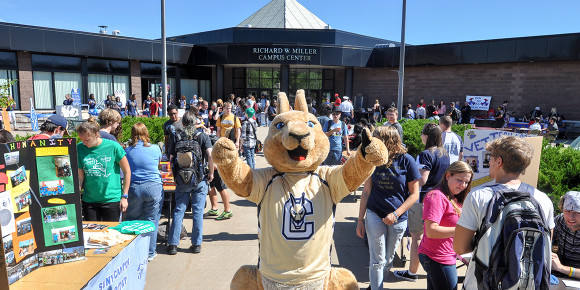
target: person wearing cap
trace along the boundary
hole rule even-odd
[[[341,114],[341,120],[344,121],[346,117],[352,120],[352,119],[354,115],[354,109],[352,104],[350,101],[348,96],[345,96],[343,97],[344,101],[340,104]]]
[[[533,119],[537,117],[540,117],[538,118],[543,119],[542,112],[540,109],[540,107],[535,107],[535,109],[531,111],[530,116],[531,114],[531,119]]]
[[[66,119],[62,116],[56,115],[51,115],[40,127],[41,133],[37,135],[32,136],[27,140],[46,139],[62,138],[62,136],[69,135],[67,129],[68,123]]]
[[[242,152],[245,158],[247,163],[250,167],[250,168],[255,169],[255,157],[254,155],[257,137],[257,124],[254,119],[255,111],[253,108],[248,108],[245,111],[246,119],[247,120],[243,122],[241,139],[243,140],[242,148]]]
[[[326,165],[340,165],[341,163],[343,141],[346,148],[347,155],[350,156],[351,155],[349,147],[347,125],[340,121],[341,111],[339,107],[334,106],[332,112],[332,119],[325,123],[326,124],[321,124],[326,135],[329,138],[330,148],[328,155],[324,163]]]
[[[580,192],[576,191],[570,191],[561,197],[558,206],[563,213],[554,218],[555,227],[553,231],[552,247],[553,251],[552,256],[552,265],[553,273],[555,271],[570,277],[580,278]]]

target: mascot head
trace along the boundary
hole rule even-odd
[[[309,113],[304,93],[304,90],[298,90],[296,94],[294,110],[290,110],[290,105],[286,94],[282,92],[278,94],[278,100],[277,115],[271,123],[269,129],[268,135],[264,142],[264,155],[267,161],[271,164],[273,168],[280,172],[303,172],[315,170],[327,157],[329,150],[329,141],[316,117]]]

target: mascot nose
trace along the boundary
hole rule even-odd
[[[310,134],[310,132],[307,133],[302,135],[298,135],[293,133],[289,133],[290,136],[296,139],[300,142],[303,138],[308,137]]]

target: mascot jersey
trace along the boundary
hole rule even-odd
[[[337,202],[350,193],[342,176],[342,167],[334,167],[320,166],[314,172],[302,173],[280,173],[272,168],[253,170],[253,189],[247,199],[258,204],[260,255],[259,266],[260,273],[269,279],[279,283],[295,285],[314,282],[324,278],[330,271],[330,255],[334,223],[334,213]]]

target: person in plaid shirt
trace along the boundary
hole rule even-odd
[[[242,149],[243,154],[246,159],[247,164],[253,169],[255,169],[255,161],[254,152],[256,144],[257,134],[256,135],[257,124],[254,119],[255,111],[253,108],[248,108],[245,110],[246,120],[242,126],[242,132],[241,139],[243,140]]]

